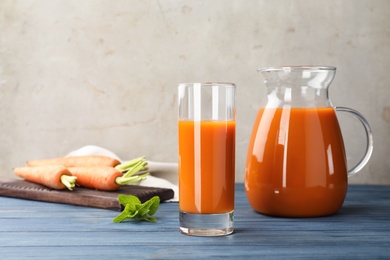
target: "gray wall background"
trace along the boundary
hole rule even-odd
[[[266,91],[261,76],[255,71],[259,67],[282,65],[333,65],[339,69],[330,90],[330,96],[334,105],[351,107],[360,111],[368,120],[373,128],[375,147],[371,161],[360,173],[350,178],[351,183],[390,184],[390,88],[389,84],[390,52],[390,1],[382,0],[308,1],[304,0],[194,1],[177,1],[171,0],[149,1],[121,0],[114,1],[92,0],[1,0],[0,8],[0,176],[7,177],[13,176],[12,167],[24,165],[25,160],[61,156],[84,145],[93,144],[108,148],[125,160],[145,154],[150,160],[173,162],[177,161],[177,124],[177,84],[181,82],[218,81],[233,82],[237,84],[238,105],[237,116],[237,182],[243,182],[247,145],[259,104]],[[364,133],[357,121],[340,117],[347,145],[349,162],[353,163],[361,154],[364,147]]]

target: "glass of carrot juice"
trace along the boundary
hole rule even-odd
[[[235,177],[235,139],[236,122],[235,118],[236,104],[236,86],[231,83],[181,83],[178,88],[178,101],[179,109],[178,126],[179,202],[179,216],[181,232],[188,235],[201,236],[219,236],[231,234],[234,229],[234,199]]]

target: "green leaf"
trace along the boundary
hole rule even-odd
[[[157,195],[148,200],[143,203],[141,203],[139,199],[135,196],[131,195],[127,195],[119,194],[118,197],[118,201],[124,206],[124,210],[118,216],[113,219],[113,222],[117,223],[122,222],[128,220],[135,220],[153,222],[157,222],[156,217],[153,216],[157,210],[160,203],[160,199]]]
[[[126,206],[128,204],[135,204],[133,205],[141,204],[141,202],[138,197],[137,197],[133,195],[127,195],[119,194],[118,196],[118,200],[121,205]]]
[[[145,219],[146,221],[155,223],[156,221],[157,223],[156,217],[152,216],[147,216]]]
[[[146,203],[148,202],[143,203],[145,204],[136,205],[136,207],[138,211],[140,216],[144,216],[148,214],[149,212],[149,208],[147,204]]]
[[[150,215],[154,215],[158,208],[160,203],[160,198],[157,196],[152,197],[149,201],[150,205],[149,208],[149,213]]]
[[[126,206],[122,212],[118,216],[113,219],[113,222],[118,223],[123,221],[127,219],[128,216],[130,211],[130,205]]]

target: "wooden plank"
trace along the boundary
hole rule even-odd
[[[123,210],[123,206],[119,203],[117,198],[119,194],[134,195],[138,197],[143,202],[155,196],[159,196],[162,201],[173,199],[174,193],[172,189],[153,187],[147,187],[135,185],[127,185],[120,187],[120,189],[116,191],[106,191],[96,190],[80,187],[75,188],[73,191],[65,190],[55,190],[41,185],[26,181],[20,180],[21,181],[0,182],[0,196],[4,196],[49,202],[69,204],[88,207],[92,207],[115,210],[119,211]]]
[[[242,184],[237,184],[236,195],[235,234],[224,237],[191,237],[180,234],[178,227],[178,203],[162,203],[156,214],[158,223],[137,222],[115,223],[110,222],[119,212],[105,210],[9,198],[0,198],[0,251],[4,259],[21,258],[40,258],[51,256],[56,259],[83,258],[113,258],[128,257],[134,259],[156,258],[173,259],[204,258],[266,258],[328,258],[369,259],[390,257],[390,186],[369,186],[351,185],[343,209],[335,215],[321,218],[275,218],[258,214],[251,209],[246,199]],[[67,252],[62,254],[57,252]]]

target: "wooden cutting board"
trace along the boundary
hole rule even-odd
[[[19,198],[33,200],[57,203],[70,204],[74,205],[98,208],[108,209],[120,211],[123,210],[123,206],[119,203],[117,198],[119,194],[134,195],[138,197],[143,202],[155,196],[159,196],[161,201],[165,201],[173,198],[174,194],[173,190],[164,188],[138,186],[136,185],[128,185],[122,186],[118,191],[102,191],[79,187],[75,188],[73,191],[67,190],[54,190],[38,184],[22,180],[10,181],[0,181],[0,196]]]

